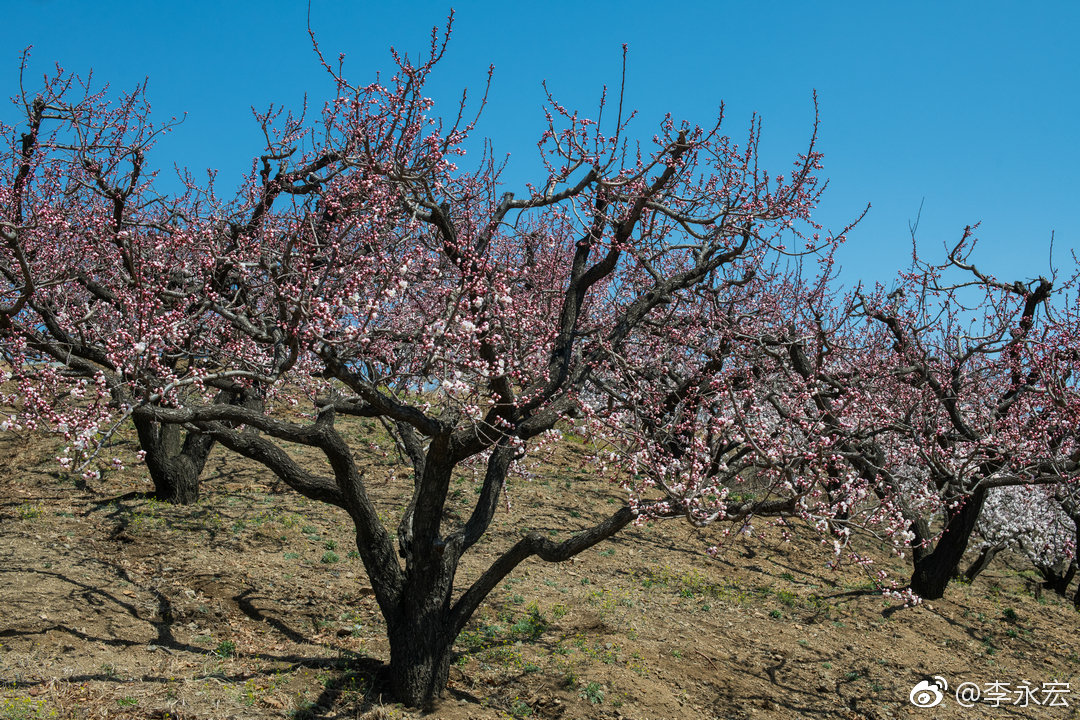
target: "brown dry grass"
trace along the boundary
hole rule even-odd
[[[954,585],[944,600],[906,609],[888,605],[860,569],[826,570],[827,551],[804,529],[788,544],[771,533],[730,543],[716,560],[702,553],[716,535],[668,522],[634,528],[566,564],[525,563],[492,595],[461,638],[446,697],[430,716],[450,720],[505,718],[1043,718],[1077,717],[1073,708],[983,706],[965,710],[951,700],[930,711],[908,704],[910,688],[926,676],[943,675],[951,682],[1076,682],[1080,661],[1076,612],[1054,596],[1038,602],[1024,590],[1029,574],[1022,566],[998,562],[972,586]],[[261,468],[216,450],[206,473],[203,500],[190,507],[165,506],[136,494],[151,489],[137,463],[83,492],[56,474],[52,437],[0,435],[0,591],[0,718],[409,718],[420,716],[380,697],[380,663],[388,657],[384,629],[360,563],[348,553],[355,543],[345,514],[285,492]],[[584,472],[580,445],[571,439],[530,479],[513,486],[513,508],[501,513],[490,536],[465,557],[462,582],[474,577],[527,526],[560,537],[609,511],[620,492]],[[373,457],[367,472],[375,501],[392,523],[408,483],[393,458]],[[463,511],[474,494],[473,481],[463,475],[451,495]],[[903,577],[904,563],[879,552],[879,560]],[[122,444],[116,451],[130,456],[135,447]]]

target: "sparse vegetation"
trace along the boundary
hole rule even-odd
[[[129,631],[114,623],[135,608],[140,626],[152,630],[160,619],[153,590],[167,598],[171,631],[179,644],[169,652],[135,645],[120,652],[66,635],[68,663],[94,663],[78,672],[98,678],[87,685],[56,683],[32,697],[25,686],[3,688],[4,719],[60,717],[71,702],[150,713],[182,700],[194,708],[212,698],[233,714],[291,712],[296,717],[318,717],[317,697],[336,696],[335,712],[382,712],[384,717],[415,717],[399,707],[380,704],[372,676],[336,668],[308,669],[271,658],[292,653],[310,658],[337,652],[344,668],[384,656],[379,619],[357,566],[299,562],[311,528],[335,526],[328,515],[306,506],[310,519],[302,522],[294,495],[264,495],[276,505],[227,503],[242,489],[217,494],[220,481],[211,475],[199,506],[173,507],[136,499],[94,510],[93,496],[67,497],[72,513],[45,513],[0,539],[12,545],[17,571],[7,576],[46,589],[32,567],[47,559],[64,576],[78,567],[103,569],[116,560],[147,571],[128,571],[126,576],[99,574],[80,581],[100,583],[101,591],[73,597],[59,579],[39,611],[19,611],[16,629],[34,630],[62,612],[94,635],[122,640]],[[571,716],[589,717],[593,707],[619,705],[624,715],[675,716],[684,706],[708,703],[715,677],[741,678],[747,693],[774,691],[769,679],[744,674],[746,663],[768,648],[783,648],[793,683],[817,684],[815,672],[834,673],[842,688],[820,696],[825,718],[845,719],[851,701],[869,709],[872,698],[905,698],[910,685],[902,658],[888,672],[868,674],[854,668],[878,665],[907,644],[941,663],[923,645],[923,624],[936,616],[915,607],[883,618],[877,596],[847,593],[868,588],[855,568],[839,571],[836,589],[823,584],[812,564],[774,574],[728,570],[723,558],[747,548],[789,565],[798,561],[767,537],[738,540],[715,561],[688,553],[683,561],[617,544],[615,555],[567,567],[538,565],[501,583],[494,602],[457,638],[455,667],[487,700],[485,706],[448,700],[439,715],[450,719],[545,716],[557,698]],[[944,626],[940,652],[988,661],[1011,659],[1033,676],[1044,666],[1022,658],[1024,638],[1065,633],[1073,616],[1070,604],[1044,598],[1042,605],[1024,593],[1024,577],[996,576],[992,567],[956,600],[934,606],[956,624]],[[241,540],[247,547],[235,571],[251,575],[244,583],[230,581],[231,573],[208,574],[218,548],[234,547],[238,539],[226,530],[243,519]],[[38,672],[30,635],[3,637],[2,665]],[[107,541],[117,522],[143,517],[138,542]],[[138,662],[169,662],[165,682],[139,683]],[[157,550],[179,531],[190,540],[190,549],[159,562]],[[71,556],[50,552],[34,539],[35,533],[69,543]],[[343,539],[318,530],[317,559],[332,539],[340,549]],[[763,627],[799,628],[800,637],[758,633]],[[137,474],[120,474],[118,493],[143,481]],[[604,483],[579,481],[579,492],[607,490]],[[7,502],[0,513],[16,519],[21,502]],[[680,528],[660,525],[648,532],[661,539]],[[116,629],[93,625],[99,607]],[[20,607],[10,584],[0,602]],[[182,648],[201,648],[202,660],[185,669],[194,654]],[[970,642],[966,632],[978,627],[986,641]],[[514,514],[499,532],[516,533]],[[680,677],[686,696],[671,687],[671,677]],[[694,640],[677,637],[689,627],[696,627]],[[61,666],[45,664],[40,671],[56,674]],[[387,484],[387,507],[398,490]],[[77,541],[98,532],[98,544]],[[528,492],[550,492],[538,482]],[[832,648],[823,660],[819,648]]]
[[[214,651],[219,657],[231,657],[236,655],[237,649],[235,642],[228,640],[222,640],[216,647]]]

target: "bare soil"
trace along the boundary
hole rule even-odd
[[[0,720],[23,718],[443,718],[450,720],[506,718],[756,718],[878,719],[891,718],[1071,718],[1080,716],[1078,613],[1057,595],[1031,596],[1032,574],[1017,558],[1000,559],[972,585],[951,585],[945,599],[906,609],[882,596],[863,567],[827,568],[831,553],[810,530],[794,525],[795,539],[785,543],[774,528],[726,541],[717,559],[704,554],[720,530],[698,531],[676,522],[637,526],[565,564],[525,563],[492,595],[459,639],[449,687],[439,705],[426,715],[383,700],[385,631],[355,547],[350,521],[342,511],[299,498],[257,466],[217,449],[210,459],[199,504],[180,508],[146,498],[151,487],[129,441],[114,450],[130,460],[128,469],[82,489],[57,471],[58,441],[38,435],[0,434]],[[501,513],[489,537],[464,559],[461,582],[468,582],[528,527],[561,538],[609,513],[623,496],[585,471],[580,444],[567,439],[546,463],[511,487],[512,506]],[[1014,704],[1015,698],[963,708],[950,694],[961,682],[1022,684],[1041,689],[1050,682],[1070,683],[1066,707]],[[371,491],[388,524],[396,522],[408,482],[395,459],[375,456],[367,471]],[[951,691],[934,709],[915,708],[908,700],[913,685],[934,675],[946,678]],[[463,513],[475,492],[473,478],[461,476],[451,494]],[[880,565],[905,578],[905,562],[867,544]]]

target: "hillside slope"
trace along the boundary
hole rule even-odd
[[[1054,595],[1032,598],[1028,571],[1000,559],[971,586],[953,585],[944,600],[902,609],[882,597],[863,568],[827,569],[830,554],[808,529],[795,525],[795,539],[783,543],[774,529],[726,541],[717,559],[703,553],[720,536],[670,521],[631,529],[566,564],[526,563],[493,594],[458,642],[460,654],[444,699],[429,718],[820,718],[1067,718],[1080,716],[1080,647],[1077,612]],[[379,664],[388,657],[384,632],[344,512],[302,499],[247,461],[216,450],[207,469],[202,500],[195,506],[171,507],[141,496],[151,487],[137,462],[84,490],[56,474],[54,439],[6,433],[0,439],[0,611],[0,718],[412,718],[421,714],[381,702]],[[461,580],[473,577],[526,527],[562,537],[623,500],[618,488],[595,481],[583,468],[581,446],[569,439],[528,479],[517,481],[491,535],[466,558]],[[949,694],[936,709],[917,709],[907,700],[914,684],[935,674],[958,683],[1030,683],[1044,703],[1049,682],[1071,683],[1065,707],[1014,704],[1018,695],[964,709]],[[392,460],[374,459],[367,472],[375,501],[393,523],[408,480]],[[451,499],[463,510],[475,491],[471,477],[457,478]],[[868,547],[901,580],[907,574],[903,561]],[[133,445],[116,448],[131,458]]]

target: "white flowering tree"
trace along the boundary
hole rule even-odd
[[[1002,550],[1011,549],[1025,556],[1039,572],[1046,586],[1064,598],[1077,569],[1076,546],[1080,531],[1080,514],[1075,496],[1075,489],[1065,485],[1051,486],[1040,485],[995,488],[988,493],[976,530],[981,540],[977,557],[965,572],[965,576],[969,581],[977,577]]]

